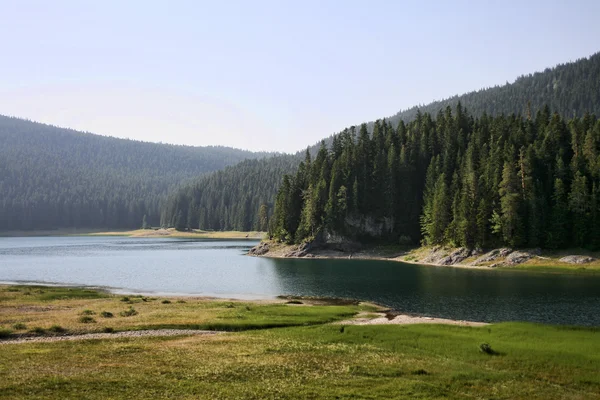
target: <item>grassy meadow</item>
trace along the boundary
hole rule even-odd
[[[127,398],[132,399],[164,398],[183,399],[295,399],[299,398],[354,399],[404,398],[409,399],[600,399],[600,333],[598,329],[548,326],[523,323],[501,323],[478,328],[440,325],[335,325],[327,322],[348,318],[360,311],[374,311],[375,306],[338,302],[300,301],[304,304],[286,304],[285,300],[270,302],[247,302],[185,299],[179,304],[176,298],[148,298],[113,296],[100,292],[78,289],[0,286],[0,324],[12,336],[20,333],[13,326],[20,323],[30,329],[60,324],[67,332],[100,331],[104,326],[120,330],[174,327],[232,330],[221,335],[129,338],[43,343],[0,344],[0,394],[3,399]],[[130,307],[138,311],[135,316],[119,316]],[[87,323],[78,322],[81,316],[90,316],[97,322]],[[100,317],[102,311],[112,311],[113,318]],[[30,334],[53,335],[47,332]]]

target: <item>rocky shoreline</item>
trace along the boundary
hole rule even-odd
[[[599,261],[595,257],[583,255],[569,255],[558,258],[551,258],[543,256],[541,249],[523,249],[499,248],[486,251],[482,249],[452,248],[439,246],[418,248],[410,251],[395,252],[383,251],[376,249],[363,249],[359,246],[341,246],[337,244],[316,244],[312,242],[308,242],[297,245],[288,245],[271,241],[264,241],[249,250],[248,255],[276,258],[330,258],[388,260],[425,265],[462,267],[467,268],[483,268],[490,269],[502,267],[511,267],[526,263],[531,260],[540,260],[549,264],[584,265]]]

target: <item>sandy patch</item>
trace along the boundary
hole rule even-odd
[[[419,324],[440,324],[466,326],[473,326],[475,327],[489,325],[488,323],[471,321],[457,320],[438,318],[401,314],[388,318],[385,313],[376,313],[377,317],[373,318],[364,317],[365,314],[360,313],[354,319],[337,322],[335,324],[348,325],[396,325]]]

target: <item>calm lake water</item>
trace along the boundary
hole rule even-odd
[[[111,237],[35,237],[31,238],[0,238],[0,281],[26,283],[36,282],[106,287],[124,293],[186,294],[242,298],[265,298],[281,294],[344,297],[373,301],[406,312],[446,318],[488,321],[516,320],[563,324],[600,326],[600,276],[559,275],[504,271],[483,271],[443,267],[419,266],[394,262],[354,260],[274,259],[247,257],[245,253],[257,241],[237,240],[197,240]]]

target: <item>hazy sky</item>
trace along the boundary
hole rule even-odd
[[[600,52],[600,1],[374,1],[150,1],[54,1],[0,0],[0,113],[101,134],[142,140],[194,145],[224,145],[259,150],[296,151],[350,125],[390,115],[402,109],[476,89],[515,80],[516,76]]]

